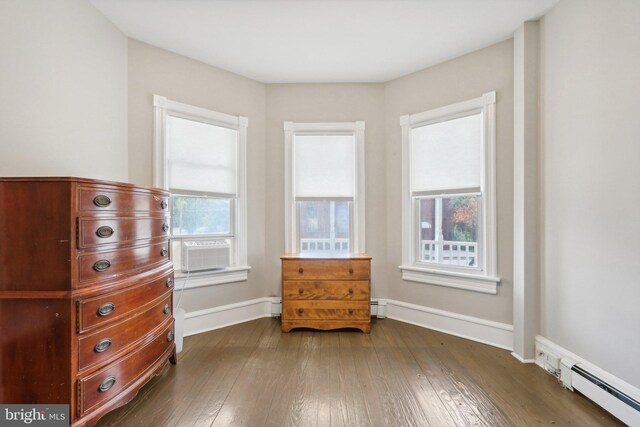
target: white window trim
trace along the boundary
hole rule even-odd
[[[404,280],[468,290],[496,295],[500,279],[497,275],[496,180],[496,114],[495,110],[496,94],[494,90],[474,99],[411,115],[400,116],[402,139],[402,265],[399,266]],[[427,266],[417,263],[415,239],[417,224],[410,187],[411,129],[441,120],[448,119],[472,110],[483,110],[484,143],[481,153],[481,169],[482,209],[481,216],[483,223],[479,244],[481,248],[481,264],[478,270],[464,271],[453,266],[443,266],[435,264]]]
[[[294,195],[295,191],[293,183],[293,137],[296,132],[351,132],[355,133],[356,151],[356,173],[355,180],[356,192],[353,202],[352,253],[365,253],[365,182],[364,143],[365,121],[329,123],[295,123],[287,120],[284,124],[285,142],[285,249],[287,253],[295,253],[299,251],[298,244],[298,218]]]
[[[235,116],[169,100],[165,96],[154,95],[153,101],[154,109],[154,123],[153,178],[154,186],[168,190],[168,161],[165,129],[167,115],[172,114],[238,130],[238,185],[232,221],[234,238],[232,259],[235,260],[233,265],[228,268],[197,274],[201,286],[220,284],[247,280],[250,267],[247,262],[247,209],[246,150],[248,118],[243,116]],[[176,278],[186,277],[186,273],[177,273]]]

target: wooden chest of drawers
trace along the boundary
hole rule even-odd
[[[173,267],[169,257],[169,194],[165,191],[109,182],[70,178],[0,178],[0,402],[10,404],[70,404],[71,425],[92,425],[107,412],[130,401],[142,386],[169,361],[175,363],[174,323],[172,313]]]
[[[282,264],[282,331],[287,332],[294,328],[303,327],[326,330],[342,328],[357,328],[366,333],[370,332],[370,257],[366,255],[355,255],[339,258],[312,258],[295,255],[286,255],[281,258]]]

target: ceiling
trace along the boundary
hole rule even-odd
[[[538,19],[560,0],[89,0],[95,6],[127,36],[150,44],[265,83],[322,82],[383,82],[411,73],[510,38],[523,21]]]

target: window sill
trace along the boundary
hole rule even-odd
[[[182,289],[192,289],[236,282],[245,281],[248,279],[248,274],[251,268],[250,266],[232,266],[224,269],[187,274],[187,273],[180,271],[176,271],[174,277],[176,285],[175,284],[174,291]],[[187,277],[188,276],[188,280],[185,284]]]
[[[497,294],[497,286],[501,279],[498,277],[492,277],[453,271],[441,270],[427,268],[407,265],[398,266],[402,273],[402,279],[408,281],[417,282],[478,292],[490,294]]]

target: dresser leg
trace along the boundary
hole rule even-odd
[[[173,365],[176,365],[178,360],[178,358],[175,347],[174,347],[173,351],[169,358],[169,362]]]

